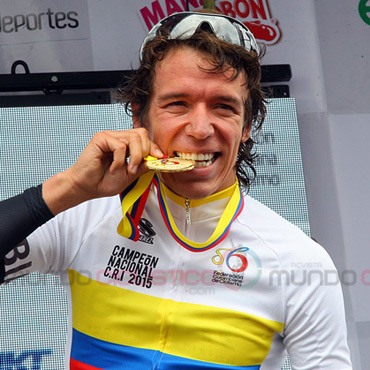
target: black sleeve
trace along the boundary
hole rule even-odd
[[[23,193],[19,195],[0,202],[0,284],[4,279],[4,256],[15,247],[29,235],[40,226],[49,220],[54,217],[42,197],[42,185],[28,189]]]

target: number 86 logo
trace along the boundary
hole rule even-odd
[[[229,269],[234,272],[242,272],[246,270],[248,266],[248,261],[245,255],[240,253],[246,252],[250,249],[246,247],[240,247],[242,248],[232,249],[221,248],[216,251],[216,255],[212,257],[212,262],[217,265],[222,265],[225,260],[224,254],[227,253],[222,254],[221,251],[231,252],[226,255],[226,264]],[[233,261],[233,266],[230,265]],[[236,265],[236,260],[238,262]]]

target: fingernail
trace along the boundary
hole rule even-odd
[[[155,152],[156,156],[158,157],[162,157],[163,155],[162,151],[160,149],[156,149]]]
[[[138,169],[138,166],[137,165],[133,165],[131,169],[131,171],[133,174],[137,174],[136,173]]]

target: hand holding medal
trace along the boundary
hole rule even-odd
[[[146,167],[150,170],[158,171],[163,172],[180,172],[189,171],[193,169],[195,165],[195,163],[193,160],[185,159],[178,157],[165,157],[160,159],[150,156],[144,157]]]

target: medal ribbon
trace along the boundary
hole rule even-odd
[[[157,189],[157,195],[162,216],[169,231],[175,240],[184,247],[189,250],[195,252],[199,252],[207,250],[215,246],[225,239],[230,230],[232,224],[241,212],[244,205],[244,200],[237,180],[236,182],[234,191],[219,221],[215,230],[209,239],[202,243],[196,243],[187,238],[179,231],[169,210],[162,185],[155,174],[153,182]]]
[[[137,241],[140,235],[138,229],[138,225],[147,200],[154,174],[154,171],[149,171],[141,176],[120,194],[120,198],[122,207],[123,217],[117,228],[118,234],[134,241]]]
[[[194,252],[199,252],[207,250],[217,245],[226,237],[230,230],[232,223],[238,216],[242,210],[244,205],[243,197],[238,182],[236,182],[234,191],[219,221],[215,230],[209,239],[202,243],[196,243],[187,238],[179,231],[169,210],[163,188],[157,175],[153,171],[149,171],[140,177],[120,194],[122,207],[123,217],[117,228],[117,232],[122,236],[134,241],[138,240],[140,235],[138,229],[138,225],[147,200],[152,182],[156,186],[159,205],[163,219],[172,237],[181,245],[187,249]]]

